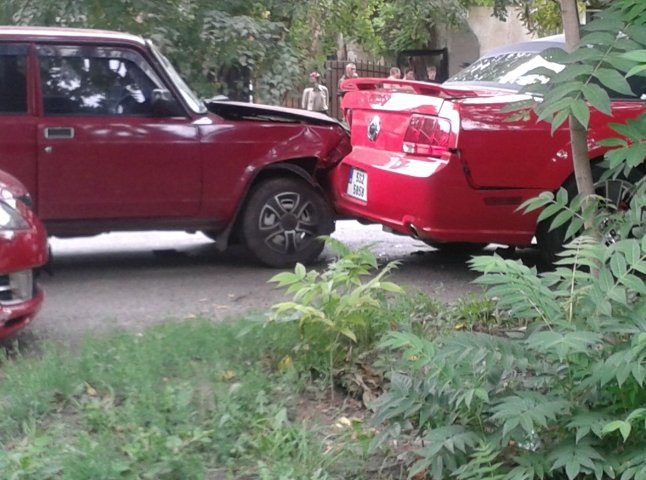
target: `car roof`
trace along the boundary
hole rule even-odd
[[[485,53],[481,58],[485,58],[513,52],[533,52],[537,53],[549,48],[559,48],[563,49],[565,45],[565,39],[563,34],[555,35],[512,44],[510,44],[495,48]]]
[[[115,31],[91,29],[53,27],[13,26],[0,26],[0,41],[29,41],[58,42],[69,39],[76,42],[91,43],[103,42],[118,43],[128,43],[142,46],[146,44],[143,38],[135,35]]]

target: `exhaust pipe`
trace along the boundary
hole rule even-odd
[[[411,231],[413,238],[417,239],[421,239],[420,238],[417,227],[412,223],[411,222],[408,226]]]

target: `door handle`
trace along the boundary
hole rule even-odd
[[[45,139],[74,139],[74,128],[70,127],[46,127],[45,130]]]

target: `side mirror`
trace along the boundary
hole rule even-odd
[[[152,107],[154,115],[167,117],[178,116],[183,116],[185,112],[183,110],[180,105],[168,89],[154,89],[152,92]]]

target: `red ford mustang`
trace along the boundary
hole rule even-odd
[[[29,323],[40,308],[44,295],[35,282],[34,270],[46,263],[48,256],[47,239],[44,227],[30,208],[30,198],[25,188],[14,178],[0,170],[0,339],[24,327]]]
[[[32,27],[0,27],[0,167],[22,181],[34,198],[34,208],[52,236],[90,235],[119,230],[171,230],[204,231],[223,250],[231,241],[242,241],[259,260],[274,267],[313,260],[324,246],[317,237],[334,231],[333,211],[328,200],[328,173],[350,150],[348,130],[327,115],[299,110],[223,101],[201,101],[151,42],[129,34],[107,31]]]
[[[506,104],[523,98],[518,92],[523,85],[537,80],[531,70],[541,65],[557,69],[563,68],[543,59],[539,53],[548,47],[563,47],[562,38],[554,37],[501,48],[486,55],[441,85],[417,82],[389,82],[382,79],[355,79],[345,82],[344,88],[353,90],[344,96],[343,107],[351,127],[352,151],[335,170],[334,187],[336,208],[340,213],[379,223],[396,232],[417,237],[438,248],[495,243],[521,246],[530,244],[534,236],[548,259],[560,245],[547,230],[547,222],[536,223],[537,212],[527,215],[516,210],[520,204],[544,191],[554,191],[563,186],[572,191],[575,187],[568,132],[564,127],[551,136],[549,123],[532,121],[508,121],[510,114],[501,111]],[[644,111],[645,77],[635,77],[635,97],[612,99],[613,118],[596,111],[591,112],[589,139],[589,155],[593,163],[601,160],[605,151],[596,141],[616,134],[609,129],[608,122],[635,117]],[[621,185],[614,189],[615,195],[624,195],[628,191]]]

